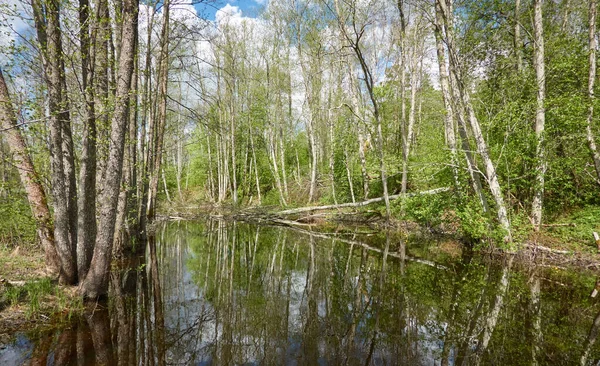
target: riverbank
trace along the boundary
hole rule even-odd
[[[0,246],[0,344],[5,343],[18,331],[25,330],[39,330],[56,327],[63,319],[84,313],[84,306],[74,287],[60,285],[46,274],[43,253],[40,248],[31,246],[27,248],[18,247],[9,249]]]
[[[380,203],[357,206],[348,204],[338,205],[318,205],[302,207],[259,206],[243,207],[227,204],[203,204],[196,206],[189,204],[174,204],[163,207],[163,220],[192,220],[207,216],[219,219],[243,221],[254,223],[286,226],[334,233],[338,228],[356,225],[366,225],[377,231],[390,230],[407,236],[412,235],[438,236],[446,238],[460,246],[500,255],[511,252],[510,248],[502,247],[489,219],[476,215],[466,215],[458,213],[433,197],[439,198],[439,194],[418,197],[408,201],[403,221],[393,216],[389,221],[385,219],[385,207]],[[548,221],[536,233],[525,216],[516,214],[512,219],[514,244],[512,248],[521,262],[556,267],[600,271],[600,251],[594,239],[594,232],[600,232],[600,206],[587,206],[573,209],[566,209],[559,214],[547,217]]]
[[[493,220],[487,219],[476,214],[468,215],[462,214],[437,202],[430,206],[425,200],[407,203],[404,216],[393,213],[389,221],[385,220],[385,207],[381,204],[369,204],[356,207],[340,207],[346,205],[318,205],[302,207],[258,206],[237,206],[230,204],[180,204],[174,203],[168,206],[163,206],[162,220],[191,220],[207,216],[224,219],[306,227],[327,227],[332,225],[369,225],[376,229],[398,231],[408,233],[416,230],[436,235],[447,235],[474,247],[502,246],[494,242]],[[534,246],[542,247],[541,251],[552,252],[556,254],[579,254],[587,258],[600,260],[600,248],[594,238],[594,232],[600,233],[600,206],[585,206],[585,207],[566,209],[558,214],[548,217],[538,232],[534,231],[531,224],[524,215],[515,214],[511,219],[513,240],[519,250],[527,250]]]

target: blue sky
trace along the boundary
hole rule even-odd
[[[267,1],[265,0],[217,0],[215,1],[210,1],[206,4],[201,4],[195,5],[199,15],[205,16],[210,20],[214,20],[216,11],[223,7],[227,4],[238,7],[242,12],[244,16],[249,17],[256,17],[261,9],[264,7]]]

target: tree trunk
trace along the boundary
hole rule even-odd
[[[138,51],[139,43],[138,33],[136,31],[135,44],[134,69],[130,97],[130,113],[128,145],[129,152],[128,156],[129,178],[125,186],[127,190],[127,207],[126,205],[129,236],[137,238],[140,228],[137,214],[137,210],[140,198],[138,194],[138,152],[137,148],[138,136],[138,113],[139,55]]]
[[[161,171],[163,186],[167,200],[169,203],[173,203],[172,202],[168,189],[164,168],[162,168]]]
[[[167,109],[167,94],[168,80],[169,58],[169,16],[170,0],[166,0],[163,7],[163,21],[161,35],[161,45],[159,67],[158,116],[156,120],[156,125],[152,155],[153,154],[150,178],[150,184],[148,194],[148,208],[147,213],[148,219],[153,220],[156,213],[156,203],[160,170],[162,160],[163,140],[166,123]]]
[[[258,172],[256,155],[254,143],[252,130],[250,128],[249,132],[250,144],[251,142],[252,157],[254,169],[254,173],[256,181],[256,188],[258,199],[258,204],[260,205],[262,201],[261,195],[260,182]]]
[[[208,180],[209,180],[208,184],[209,196],[211,202],[215,202],[215,188],[213,174],[213,169],[212,158],[211,149],[210,132],[208,132],[206,137],[207,141],[207,145],[208,165]]]
[[[458,83],[456,80],[455,75],[449,74],[450,88],[452,93],[453,109],[456,113],[457,128],[461,142],[461,146],[465,154],[465,159],[472,186],[485,213],[489,212],[489,207],[487,199],[483,192],[483,188],[481,180],[481,173],[477,166],[477,163],[471,149],[471,144],[468,137],[466,119],[464,109],[460,100],[460,95],[458,91]]]
[[[353,182],[351,173],[349,165],[350,164],[349,162],[348,153],[346,148],[344,148],[345,165],[349,187],[350,192],[352,201],[355,204],[356,200],[354,192]]]
[[[334,126],[334,119],[331,115],[332,113],[330,108],[328,115],[329,125],[329,138],[330,142],[329,147],[330,151],[329,156],[329,166],[331,183],[331,187],[333,199],[335,204],[337,204],[337,201],[335,185],[335,149]]]
[[[412,54],[412,58],[410,67],[411,71],[410,84],[411,88],[410,103],[410,108],[406,136],[403,136],[403,157],[402,180],[401,187],[402,193],[406,193],[408,174],[408,161],[410,157],[412,144],[414,137],[414,132],[416,112],[416,99],[418,88],[420,73],[418,69],[418,61],[420,56],[417,30],[413,30],[415,34],[414,39],[414,48]],[[405,52],[405,48],[401,51]]]
[[[543,22],[542,13],[542,0],[534,0],[534,58],[533,62],[536,74],[537,90],[537,100],[535,124],[535,133],[537,138],[536,155],[537,164],[535,181],[534,186],[534,195],[532,205],[532,216],[534,228],[537,232],[542,222],[543,199],[544,191],[545,173],[547,165],[546,160],[544,127],[545,129],[545,73],[544,50]]]
[[[454,44],[452,17],[452,9],[442,0],[437,0],[444,17],[446,32],[446,41],[450,58],[450,73],[454,75],[459,96],[466,112],[479,152],[484,162],[486,169],[486,175],[491,193],[496,203],[498,221],[505,232],[505,241],[512,242],[510,224],[502,192],[496,172],[494,164],[489,155],[488,147],[473,109],[470,99],[469,93],[464,85],[464,81],[461,77],[459,70],[459,63]]]
[[[89,32],[90,12],[90,6],[88,0],[80,0],[79,4],[80,38],[82,61],[82,84],[85,107],[84,114],[84,125],[81,156],[80,161],[80,174],[79,178],[80,186],[78,198],[78,215],[77,248],[77,272],[80,279],[84,278],[89,268],[89,264],[91,260],[96,233],[96,127],[93,82],[93,67]]]
[[[111,259],[118,195],[122,174],[124,149],[129,107],[129,96],[135,56],[135,40],[137,29],[138,0],[124,0],[121,56],[119,62],[119,71],[117,81],[115,110],[112,122],[109,156],[107,163],[106,176],[104,180],[102,193],[99,198],[99,216],[98,234],[89,272],[80,287],[80,293],[85,297],[93,299],[106,294],[108,286],[108,275]]]
[[[279,168],[277,162],[276,154],[276,150],[277,146],[276,138],[274,135],[275,133],[272,129],[266,132],[267,136],[266,137],[269,156],[271,163],[271,168],[272,174],[274,178],[279,195],[280,203],[283,206],[287,206],[287,204],[284,193],[279,172]]]
[[[282,177],[282,181],[286,200],[289,199],[289,191],[288,187],[286,170],[285,159],[285,154],[286,148],[285,150],[284,133],[284,126],[283,121],[280,121],[279,126],[279,154],[280,162]]]
[[[52,220],[47,203],[46,196],[39,178],[28,152],[25,140],[21,134],[13,108],[10,99],[10,95],[1,70],[0,68],[0,126],[6,139],[11,151],[15,165],[19,173],[20,179],[25,189],[27,196],[37,228],[37,234],[45,254],[45,259],[47,270],[51,275],[55,275],[59,274],[60,266],[60,260],[56,250],[53,231]]]
[[[517,73],[520,73],[522,69],[522,43],[521,36],[520,13],[520,4],[521,0],[515,0],[514,21],[514,31],[513,46],[515,55],[516,63],[516,67]]]
[[[308,118],[306,126],[309,140],[310,158],[311,156],[310,163],[311,172],[310,179],[310,186],[308,202],[310,203],[313,201],[317,183],[318,154],[315,135],[316,133],[314,124],[317,117],[318,112],[312,110],[312,109],[316,109],[315,103],[318,103],[313,100],[313,102],[308,104],[311,104],[311,116]]]
[[[399,69],[400,67],[400,90],[401,112],[401,116],[398,131],[399,140],[398,141],[401,146],[403,153],[405,150],[405,146],[406,142],[405,137],[406,111],[406,100],[405,96],[406,90],[406,50],[406,22],[404,12],[404,7],[403,0],[399,0],[397,3],[397,7],[400,15],[400,49],[401,53]],[[407,163],[405,158],[403,155],[403,171],[405,170],[404,167]]]
[[[231,152],[230,150],[232,165],[231,169],[232,193],[233,203],[237,205],[238,199],[238,191],[236,160],[235,132],[235,111],[233,107],[237,103],[233,100],[234,96],[232,91],[231,109],[229,118],[230,120],[230,127],[229,125],[230,133],[230,140]]]
[[[564,12],[561,27],[561,33],[565,33],[567,25],[568,25],[570,13],[571,13],[571,0],[564,0],[562,6],[564,10]]]
[[[351,89],[353,113],[355,114],[356,127],[357,131],[357,137],[359,145],[358,153],[361,166],[361,170],[363,185],[363,195],[364,199],[367,199],[369,194],[369,178],[366,163],[366,143],[363,132],[363,127],[364,121],[361,121],[358,114],[360,109],[359,99],[357,93],[358,86],[356,83],[353,71],[348,60],[346,61],[350,78],[350,87]]]
[[[600,154],[597,147],[595,137],[593,130],[594,112],[595,95],[594,91],[596,74],[596,50],[597,46],[596,35],[596,23],[597,9],[596,0],[589,0],[589,67],[588,90],[589,105],[588,110],[588,114],[586,126],[586,134],[588,143],[596,171],[597,181],[600,185]]]
[[[96,7],[96,16],[94,54],[95,65],[94,70],[95,107],[98,117],[96,122],[97,132],[97,152],[97,173],[96,182],[100,181],[105,175],[108,144],[108,132],[110,116],[109,70],[110,66],[109,55],[109,43],[111,31],[110,26],[110,14],[107,0],[98,0]]]
[[[61,119],[62,123],[61,127],[63,156],[64,161],[65,179],[69,225],[70,246],[73,253],[74,262],[76,266],[77,230],[78,211],[77,208],[77,197],[76,174],[74,146],[71,127],[71,121],[68,101],[64,62],[61,60],[60,70],[61,70],[60,78],[63,106],[61,114]]]
[[[145,57],[144,76],[144,102],[140,141],[140,152],[142,160],[140,166],[140,181],[138,195],[139,199],[138,214],[138,223],[143,240],[146,234],[145,230],[147,219],[147,210],[149,183],[150,159],[150,152],[155,121],[151,106],[153,102],[151,66],[152,60],[151,48],[150,46],[153,32],[154,16],[156,9],[156,2],[151,11],[147,11],[147,27],[146,42],[147,48]]]
[[[444,120],[445,134],[447,144],[450,150],[450,158],[454,181],[457,192],[460,192],[460,186],[458,166],[458,158],[457,154],[454,117],[454,112],[452,106],[452,100],[450,94],[448,78],[448,72],[445,59],[445,52],[442,37],[442,14],[437,3],[435,9],[435,20],[434,29],[440,82],[444,106],[446,110],[446,115]]]
[[[45,10],[40,0],[33,0],[32,4],[37,33],[42,52],[46,83],[48,88],[48,96],[49,116],[48,123],[50,134],[50,152],[51,178],[53,195],[54,217],[56,248],[61,261],[60,283],[73,284],[77,282],[77,269],[75,255],[75,249],[72,245],[69,210],[69,198],[67,194],[67,177],[65,173],[63,146],[63,126],[69,121],[63,121],[66,105],[63,100],[64,94],[62,81],[64,74],[62,67],[62,48],[60,24],[59,0],[48,0]]]

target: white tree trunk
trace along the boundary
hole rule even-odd
[[[448,73],[445,58],[445,51],[442,38],[442,25],[441,12],[436,3],[435,26],[435,30],[436,48],[440,81],[440,85],[442,93],[443,101],[446,111],[446,115],[444,121],[445,133],[446,141],[450,151],[450,157],[454,181],[454,182],[458,192],[460,189],[460,185],[458,167],[458,160],[456,144],[456,139],[454,127],[454,113],[451,100],[448,78]]]
[[[454,44],[452,17],[452,9],[442,0],[437,0],[443,13],[446,23],[446,38],[450,60],[450,72],[455,76],[457,89],[464,107],[480,154],[484,162],[486,170],[486,176],[490,190],[496,204],[498,220],[501,226],[505,231],[505,241],[508,242],[512,241],[510,223],[504,200],[503,195],[493,162],[490,157],[487,145],[471,103],[470,96],[463,83],[459,70],[459,63]]]
[[[597,46],[596,35],[596,23],[597,9],[596,0],[589,0],[589,67],[588,90],[589,105],[588,110],[588,114],[586,126],[586,132],[587,140],[593,160],[596,172],[597,181],[600,185],[600,154],[598,151],[593,130],[594,111],[595,95],[594,91],[596,74],[596,50]]]
[[[545,118],[545,73],[544,48],[542,5],[543,0],[534,0],[534,58],[533,62],[536,74],[537,90],[537,100],[535,124],[535,133],[537,138],[536,155],[537,164],[534,188],[534,195],[532,205],[532,218],[535,231],[539,230],[542,220],[543,201],[546,166],[547,166],[544,138]]]

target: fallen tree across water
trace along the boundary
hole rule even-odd
[[[273,213],[273,215],[289,215],[307,212],[319,211],[336,209],[347,208],[360,207],[384,201],[384,197],[380,197],[376,198],[370,199],[364,201],[320,206],[309,206],[285,210]],[[392,195],[388,197],[390,201],[398,199],[402,197],[410,197],[422,195],[430,195],[449,191],[450,187],[444,187],[440,188],[430,190],[412,193]]]

